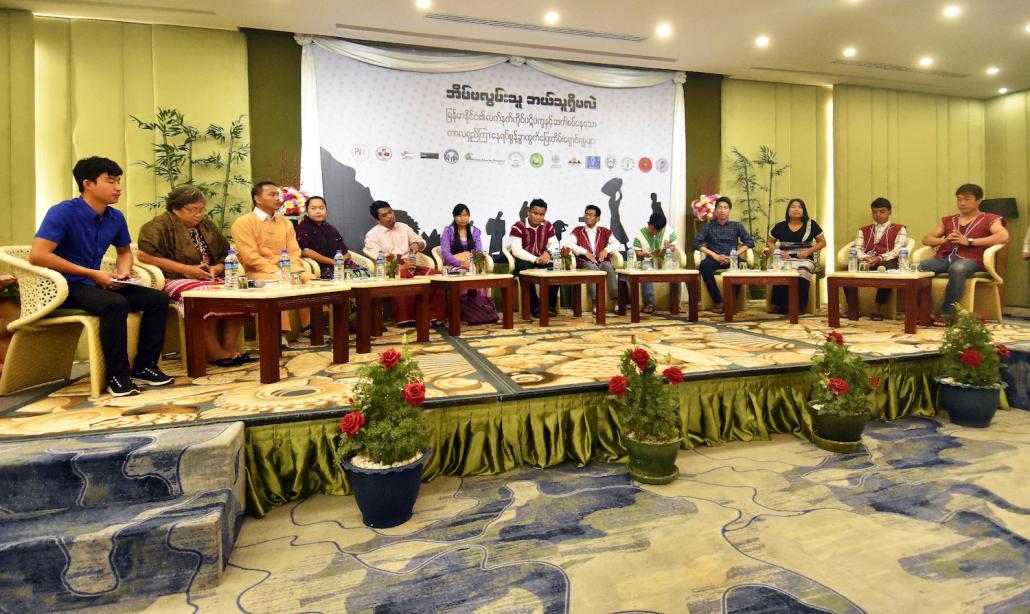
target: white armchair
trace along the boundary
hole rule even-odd
[[[985,319],[1001,321],[1002,314],[1001,290],[1004,284],[1004,280],[997,270],[997,259],[1000,252],[1005,248],[1007,244],[999,244],[988,247],[984,253],[984,271],[975,273],[967,279],[964,293],[959,303],[964,309],[974,312]],[[940,308],[949,276],[945,273],[936,275],[932,283],[932,300],[935,310]],[[914,268],[918,268],[918,264],[924,260],[933,258],[936,248],[924,246],[914,252],[912,258]]]

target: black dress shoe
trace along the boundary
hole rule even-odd
[[[165,386],[173,383],[174,379],[161,371],[157,365],[151,365],[135,371],[132,376],[133,379],[144,381],[149,386]]]

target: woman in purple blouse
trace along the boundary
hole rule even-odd
[[[470,220],[470,209],[464,204],[459,203],[452,209],[453,223],[445,227],[441,233],[440,246],[445,268],[448,273],[465,273],[471,268],[473,255],[482,251],[481,234],[479,229],[474,227]],[[471,324],[491,323],[497,321],[496,307],[485,289],[470,291],[461,297],[462,309],[462,319]]]
[[[316,261],[320,268],[320,278],[325,279],[333,279],[333,259],[337,250],[341,251],[345,259],[346,268],[355,270],[362,274],[367,274],[364,268],[356,266],[350,258],[349,251],[340,234],[333,226],[326,221],[327,215],[327,204],[322,196],[312,196],[306,201],[305,216],[296,228],[296,235],[298,243],[302,250],[302,256]]]

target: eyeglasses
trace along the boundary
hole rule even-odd
[[[182,207],[186,212],[192,216],[197,217],[203,217],[206,212],[206,207],[201,207],[197,208],[191,207]]]

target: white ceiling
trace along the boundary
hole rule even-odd
[[[549,31],[536,31],[431,19],[416,7],[414,0],[33,0],[0,0],[0,6],[25,9],[41,14],[229,29],[252,28],[320,34],[354,39],[600,63],[725,74],[737,78],[821,85],[850,84],[980,98],[994,97],[1003,85],[1013,92],[1030,87],[1030,0],[704,0],[651,0],[647,2],[600,0],[523,0],[519,2],[492,0],[432,0],[431,13],[544,26],[543,15],[553,9],[562,15],[557,27],[647,37],[643,42],[613,40]],[[866,67],[838,63],[846,46],[856,47],[858,54],[851,60],[879,65]],[[653,34],[657,25],[664,20],[672,25],[673,35],[664,41]],[[963,9],[957,18],[945,18],[942,10],[952,3]],[[772,44],[762,50],[753,44],[758,35],[769,35]],[[917,60],[927,54],[936,60],[930,69],[920,68]],[[995,77],[984,74],[992,64],[1002,69]]]

